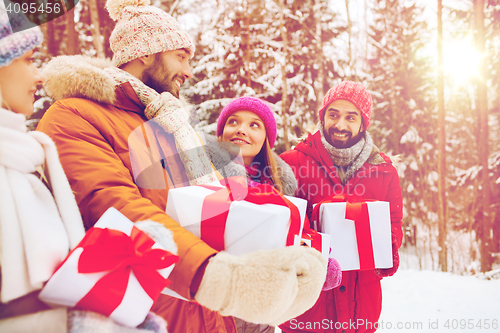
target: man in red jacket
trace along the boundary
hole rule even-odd
[[[402,198],[398,174],[390,159],[375,146],[367,130],[370,124],[372,97],[362,84],[345,80],[329,90],[318,113],[320,121],[317,126],[317,130],[311,134],[293,150],[285,152],[281,156],[293,169],[298,181],[297,196],[308,200],[310,213],[314,204],[332,196],[343,195],[349,200],[377,200],[390,202],[393,260],[393,268],[357,271],[345,271],[340,286],[331,290],[322,292],[320,297],[314,306],[304,314],[282,325],[281,329],[286,332],[374,332],[378,327],[377,323],[381,311],[382,297],[380,281],[382,277],[394,275],[399,265],[398,249],[402,241]]]

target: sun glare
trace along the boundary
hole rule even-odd
[[[444,65],[444,75],[452,77],[454,82],[458,84],[464,84],[478,76],[478,66],[481,58],[475,47],[466,39],[462,41],[457,41],[457,40],[446,43],[446,40],[443,46]]]

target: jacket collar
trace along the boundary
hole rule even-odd
[[[61,56],[53,58],[44,69],[44,73],[46,80],[44,86],[45,90],[50,97],[56,101],[67,98],[82,98],[94,101],[103,104],[108,104],[121,109],[143,115],[144,106],[137,96],[131,84],[127,82],[122,84],[117,85],[114,79],[105,69],[114,65],[107,59],[93,58],[80,55],[75,56]]]
[[[309,133],[308,137],[302,142],[297,145],[295,149],[309,156],[319,163],[321,168],[325,169],[326,174],[332,175],[336,175],[337,181],[340,182],[335,166],[331,158],[321,140],[321,135],[319,131],[313,133]],[[382,172],[387,172],[393,168],[391,161],[386,155],[380,152],[379,148],[373,145],[372,151],[367,161],[355,174],[354,178],[358,178],[367,172],[371,172],[373,167]]]
[[[129,82],[126,82],[116,86],[115,89],[116,101],[112,105],[120,109],[127,111],[136,113],[140,115],[144,115],[144,111],[145,107],[144,106],[138,97],[133,88]]]

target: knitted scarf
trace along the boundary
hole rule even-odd
[[[266,184],[274,186],[274,184],[271,178],[266,175],[264,170],[261,170],[259,162],[254,162],[249,166],[245,166],[245,169],[247,173],[247,182],[250,187],[254,187],[258,185],[259,184]]]
[[[168,92],[164,92],[160,94],[129,73],[113,66],[105,69],[119,85],[128,81],[145,107],[144,114],[147,119],[153,120],[161,126],[168,133],[173,134],[179,156],[182,162],[187,176],[189,180],[190,185],[199,185],[217,181],[216,175],[207,156],[201,139],[189,123],[189,114],[187,108],[183,105],[181,101]]]
[[[81,217],[71,189],[59,160],[55,145],[48,136],[40,132],[26,132],[25,116],[0,108],[0,252],[1,274],[1,302],[7,302],[41,288],[68,254],[69,250],[75,247],[83,237],[85,233]],[[52,193],[34,173],[41,166],[46,166],[46,173]]]
[[[323,126],[320,121],[317,126],[317,128],[321,134],[321,140],[324,146],[331,158],[336,168],[342,184],[345,185],[348,181],[355,173],[368,159],[373,148],[373,141],[369,133],[365,131],[365,136],[360,139],[356,144],[348,148],[337,148],[331,145],[326,139],[323,130]]]

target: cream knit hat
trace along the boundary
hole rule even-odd
[[[177,21],[170,15],[158,8],[150,5],[150,0],[107,0],[106,7],[111,18],[117,22],[110,38],[110,45],[114,54],[113,59],[114,65],[118,67],[135,59],[146,55],[150,55],[170,50],[185,49],[189,50],[191,58],[193,56],[195,47],[189,36],[185,31],[181,30]]]

